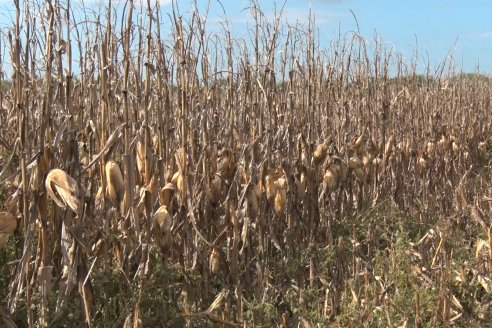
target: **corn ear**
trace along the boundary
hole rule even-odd
[[[116,208],[123,199],[125,191],[125,187],[123,177],[119,166],[115,161],[110,160],[106,164],[105,168],[107,181],[106,192],[109,197],[113,203]]]

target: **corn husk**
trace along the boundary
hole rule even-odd
[[[360,150],[364,143],[365,139],[365,138],[364,134],[363,134],[359,136],[354,143],[353,148],[356,150]]]
[[[421,172],[427,170],[428,166],[428,161],[423,157],[419,157],[417,160],[417,169]]]
[[[261,195],[258,186],[253,184],[250,184],[246,193],[247,206],[248,212],[249,217],[253,218],[253,219],[257,217],[259,209],[259,199]]]
[[[323,162],[325,159],[327,154],[328,146],[324,141],[323,143],[319,144],[313,154],[313,159],[315,164],[319,164]]]
[[[171,180],[171,182],[175,187],[178,193],[178,199],[181,203],[183,201],[186,194],[186,189],[184,181],[184,178],[180,171],[177,171],[173,176]]]
[[[123,199],[125,191],[125,187],[123,177],[119,165],[111,160],[107,162],[105,167],[107,183],[106,188],[106,193],[113,203],[116,208]]]
[[[368,168],[372,165],[373,157],[371,153],[367,153],[363,156],[362,160],[363,166],[366,168]]]
[[[435,143],[431,142],[428,142],[427,145],[426,150],[427,154],[430,158],[434,158],[436,148]]]
[[[212,274],[218,274],[220,270],[220,254],[218,250],[214,248],[211,253],[209,257],[209,268]]]
[[[337,177],[331,169],[327,169],[323,177],[323,181],[325,182],[327,190],[331,190],[334,189],[337,183]]]
[[[277,190],[274,201],[274,210],[277,215],[281,215],[284,212],[286,204],[286,190],[282,188],[277,188]]]
[[[359,168],[363,166],[363,163],[357,155],[353,155],[349,160],[348,164],[349,168],[354,169],[355,169]]]
[[[59,207],[64,208],[68,207],[77,214],[80,210],[79,191],[78,186],[74,179],[61,169],[52,169],[48,174],[45,183],[46,189],[48,194]]]
[[[137,144],[136,151],[136,160],[138,173],[139,179],[140,182],[144,181],[145,177],[145,156],[144,147],[143,143],[139,141]]]
[[[171,231],[172,225],[172,218],[168,211],[168,207],[166,205],[162,205],[155,213],[153,219],[153,234],[154,240],[156,244],[160,249],[163,254],[167,254],[172,246],[173,240]]]

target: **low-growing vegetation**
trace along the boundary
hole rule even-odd
[[[369,42],[355,32],[343,34],[326,49],[321,47],[313,16],[306,24],[283,24],[281,10],[270,20],[253,0],[249,9],[252,23],[246,39],[234,38],[225,22],[219,32],[209,32],[204,14],[196,10],[183,16],[174,5],[168,15],[154,1],[145,5],[126,2],[123,8],[110,1],[98,11],[70,1],[16,2],[16,11],[12,27],[0,46],[7,50],[14,74],[0,78],[0,325],[7,327],[402,327],[485,327],[492,322],[492,242],[491,111],[492,80],[484,75],[459,73],[450,59],[435,70],[418,75],[416,58],[409,63],[376,40]],[[170,35],[163,36],[162,20],[172,21]]]

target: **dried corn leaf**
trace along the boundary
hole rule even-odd
[[[220,255],[219,251],[215,248],[214,248],[211,253],[209,257],[209,266],[210,272],[212,272],[214,274],[218,274],[220,270]]]
[[[492,291],[492,283],[491,279],[481,274],[477,274],[477,279],[480,284],[484,289],[486,292],[490,294]]]
[[[14,232],[17,226],[17,220],[15,216],[11,213],[7,212],[0,212],[0,233],[10,234]]]
[[[248,246],[249,245],[248,234],[250,223],[250,219],[247,217],[244,218],[244,220],[241,235],[242,247],[240,251],[239,252],[240,255],[242,255],[244,251]]]
[[[15,216],[11,213],[7,212],[0,212],[0,249],[4,248],[8,241],[9,236],[14,232],[17,227],[17,220]]]
[[[125,123],[119,125],[115,130],[109,137],[104,146],[101,150],[92,160],[82,171],[83,172],[87,170],[95,164],[100,158],[100,157],[113,147],[117,142],[121,140],[122,133],[121,131],[125,125]]]
[[[225,289],[223,289],[217,296],[210,306],[209,306],[205,312],[207,314],[209,314],[218,309],[225,298],[228,294],[229,292]]]

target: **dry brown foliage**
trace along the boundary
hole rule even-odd
[[[8,53],[14,75],[0,77],[0,211],[0,325],[28,327],[133,327],[185,326],[189,327],[400,326],[480,326],[492,321],[492,196],[491,79],[480,74],[460,75],[448,60],[433,74],[421,75],[398,54],[388,50],[376,38],[373,52],[357,33],[342,35],[326,49],[321,49],[312,17],[305,26],[282,26],[281,12],[271,22],[253,0],[249,8],[254,23],[247,39],[233,39],[225,23],[221,32],[211,32],[201,12],[182,17],[175,5],[167,15],[158,2],[149,2],[150,10],[131,1],[121,9],[112,1],[94,13],[81,3],[53,1],[17,3],[10,33],[1,40],[0,63],[5,63],[4,53]],[[172,24],[169,36],[162,35],[164,19]],[[85,19],[74,13],[84,10]]]

